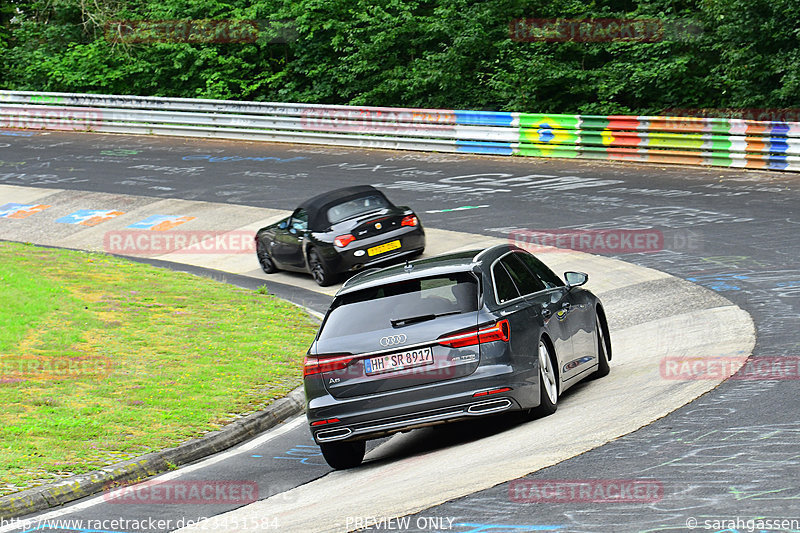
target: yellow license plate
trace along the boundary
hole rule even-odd
[[[367,252],[369,256],[373,256],[393,250],[398,249],[402,246],[399,240],[388,242],[368,249]]]

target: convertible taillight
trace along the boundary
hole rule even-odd
[[[488,342],[499,341],[508,342],[510,338],[510,326],[508,320],[501,320],[493,325],[485,328],[475,330],[447,336],[436,341],[441,345],[448,346],[454,348],[459,348]]]
[[[408,226],[415,227],[419,224],[418,219],[415,215],[409,215],[405,217],[404,217],[401,222],[401,226]]]
[[[334,240],[334,245],[341,248],[345,247],[350,243],[357,239],[351,234],[346,234],[336,237]]]
[[[307,355],[304,361],[304,377],[321,373],[339,370],[346,368],[354,358],[352,355],[328,356],[323,358]]]

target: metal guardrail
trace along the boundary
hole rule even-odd
[[[256,102],[132,96],[0,91],[0,128],[42,129],[236,139],[362,147],[484,154],[596,159],[800,171],[800,122],[768,122],[734,119],[655,116],[608,116],[541,114],[456,110],[420,109]]]

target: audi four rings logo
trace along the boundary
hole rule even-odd
[[[406,342],[407,338],[406,334],[401,334],[397,335],[394,335],[383,337],[379,341],[381,345],[385,347],[402,344]]]

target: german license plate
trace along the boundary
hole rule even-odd
[[[431,346],[413,350],[371,358],[365,360],[365,374],[371,375],[389,372],[393,372],[409,368],[433,364],[434,360]]]
[[[398,249],[402,246],[399,240],[388,242],[368,249],[367,252],[369,256],[373,256],[381,254],[393,250]]]

